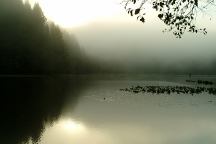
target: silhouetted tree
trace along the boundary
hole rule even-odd
[[[145,21],[145,7],[149,2],[152,6],[152,8],[158,12],[158,18],[164,22],[164,23],[169,27],[163,31],[172,31],[174,35],[178,38],[181,38],[183,34],[187,31],[187,32],[198,33],[200,32],[204,34],[207,34],[206,28],[198,28],[196,24],[196,19],[199,13],[202,12],[210,6],[215,6],[214,1],[215,0],[209,0],[201,2],[202,1],[194,0],[123,0],[122,3],[129,14],[132,16],[136,15],[138,20],[139,20],[144,23]]]
[[[33,9],[27,0],[24,4],[21,0],[1,0],[0,3],[0,74],[62,74],[69,73],[71,74],[84,73],[87,67],[85,62],[85,58],[81,56],[80,48],[75,39],[65,35],[58,26],[52,23],[48,22],[41,9],[39,4],[34,4]],[[70,40],[70,44],[68,43]]]

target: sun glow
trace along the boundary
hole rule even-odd
[[[88,24],[95,21],[102,19],[106,19],[106,18],[111,16],[112,17],[118,10],[118,8],[116,0],[32,0],[29,2],[38,2],[42,8],[43,11],[45,15],[48,19],[53,21],[57,24],[61,26],[66,28],[69,27],[74,27]]]
[[[64,130],[70,133],[77,133],[75,134],[81,133],[85,131],[85,129],[84,125],[83,125],[80,123],[78,123],[70,119],[66,119],[68,120],[62,120],[60,123],[60,124]]]

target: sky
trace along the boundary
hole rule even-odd
[[[92,57],[97,59],[98,61],[122,64],[130,69],[135,69],[138,67],[152,66],[154,65],[160,67],[175,67],[179,69],[196,66],[204,69],[208,67],[213,67],[216,63],[215,54],[216,56],[216,51],[215,47],[216,43],[215,39],[216,35],[216,12],[209,12],[211,16],[211,21],[209,16],[202,14],[197,18],[197,24],[201,27],[206,27],[208,31],[208,35],[186,33],[182,39],[176,39],[172,33],[165,33],[161,32],[167,27],[157,18],[157,14],[151,9],[147,7],[146,14],[146,23],[142,23],[136,20],[136,18],[129,16],[120,3],[120,0],[73,0],[37,0],[40,4],[47,18],[64,28],[70,33],[74,34],[83,50],[87,54]]]
[[[120,12],[121,14],[122,8],[120,5],[120,0],[90,0],[92,1],[86,0],[78,0],[80,1],[74,0],[29,0],[31,4],[35,3],[36,2],[40,4],[47,18],[53,21],[57,24],[65,28],[76,27],[78,27],[83,26],[96,21],[106,20],[108,18],[113,17],[113,15],[119,15]]]

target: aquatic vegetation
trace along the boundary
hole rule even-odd
[[[215,84],[211,81],[201,80],[194,81],[196,80],[186,80],[186,82],[190,83],[194,83],[206,85],[212,85]]]
[[[170,94],[174,93],[179,94],[192,94],[190,95],[197,94],[206,93],[214,95],[216,95],[216,88],[214,87],[197,87],[181,86],[135,86],[134,88],[134,86],[130,88],[121,89],[119,90],[128,92],[137,93],[144,93],[161,94]]]

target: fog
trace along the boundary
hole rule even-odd
[[[87,143],[114,144],[140,143],[159,144],[176,144],[185,143],[192,144],[206,141],[209,144],[215,144],[216,122],[215,112],[216,108],[216,66],[215,51],[216,21],[213,14],[211,19],[200,15],[196,25],[202,27],[207,27],[208,35],[186,33],[181,39],[177,39],[172,33],[162,33],[165,25],[156,18],[161,16],[149,11],[145,24],[138,22],[135,17],[130,17],[123,8],[118,10],[114,13],[111,5],[109,14],[109,7],[103,8],[109,0],[83,0],[79,1],[75,0],[33,0],[22,2],[22,0],[0,0],[0,73],[1,115],[0,122],[1,126],[0,137],[0,143],[13,144],[51,144],[70,143],[83,144]],[[85,18],[80,21],[79,17],[87,15],[92,19]],[[82,7],[82,2],[87,2],[86,6]],[[74,14],[68,22],[70,13]],[[75,10],[69,4],[74,3]],[[72,24],[70,28],[63,27]],[[39,2],[34,5],[34,1]]]
[[[130,17],[120,4],[116,3],[112,5],[108,5],[109,0],[105,0],[107,3],[103,4],[99,3],[98,8],[94,5],[94,12],[89,11],[89,15],[92,15],[92,19],[82,24],[62,30],[64,25],[47,24],[52,20],[58,24],[58,17],[64,24],[68,23],[67,19],[71,19],[68,16],[72,11],[68,11],[64,20],[54,11],[55,7],[45,8],[50,3],[41,3],[41,1],[36,0],[42,7],[38,5],[36,8],[27,3],[23,6],[20,1],[2,1],[1,26],[4,30],[2,34],[4,38],[2,42],[1,63],[3,70],[0,74],[24,74],[50,74],[56,73],[60,74],[101,73],[109,73],[116,72],[125,73],[129,72],[136,73],[163,73],[186,74],[190,73],[195,74],[216,74],[215,66],[216,62],[215,56],[216,52],[215,48],[216,42],[215,43],[216,29],[215,27],[216,21],[214,16],[216,13],[210,9],[211,18],[206,14],[198,16],[196,25],[201,28],[206,27],[208,31],[208,35],[185,33],[183,38],[179,39],[174,36],[172,32],[161,32],[167,27],[158,18],[157,13],[147,7],[146,21],[144,24],[136,20],[136,17]],[[58,1],[60,5],[59,10],[64,9],[64,6],[72,3],[65,1],[61,3]],[[58,15],[57,19],[49,17],[48,12],[55,12],[51,14]],[[102,9],[100,8],[106,5],[110,6],[110,11],[106,8]],[[100,13],[105,15],[95,16],[95,12]],[[71,18],[75,22],[79,20],[71,16]],[[14,23],[22,23],[19,25],[14,25]],[[9,48],[15,49],[10,52]],[[11,41],[9,46],[7,41]],[[56,2],[54,6],[58,6]],[[22,32],[23,28],[26,32]],[[82,10],[82,14],[85,14]],[[4,20],[6,17],[8,20]],[[19,51],[20,55],[17,54]]]
[[[86,53],[99,61],[107,62],[111,64],[116,64],[120,65],[129,71],[133,71],[137,72],[148,71],[156,73],[165,72],[174,72],[172,71],[183,73],[192,72],[196,69],[197,73],[214,73],[214,67],[216,62],[215,57],[216,52],[215,45],[216,28],[214,26],[216,22],[214,18],[209,19],[207,15],[199,18],[203,21],[198,21],[199,27],[206,27],[208,31],[208,35],[186,33],[181,40],[175,37],[171,32],[162,32],[166,26],[160,21],[154,18],[158,17],[151,13],[147,18],[147,22],[143,24],[132,18],[126,13],[119,16],[119,20],[115,15],[113,19],[109,19],[105,21],[101,20],[82,27],[70,29],[71,32],[75,34],[80,44]]]
[[[215,43],[216,30],[215,26],[216,22],[216,16],[215,7],[211,7],[203,13],[200,13],[196,21],[196,25],[201,28],[207,28],[208,34],[204,35],[200,33],[197,34],[185,33],[182,39],[178,39],[170,32],[161,32],[167,27],[163,22],[158,19],[157,13],[152,8],[147,6],[146,11],[146,21],[144,24],[136,20],[136,17],[131,17],[119,3],[122,0],[104,0],[104,4],[97,1],[93,1],[98,4],[97,6],[88,3],[88,1],[82,1],[90,6],[85,9],[88,11],[88,15],[82,11],[79,12],[80,19],[84,19],[88,17],[92,18],[82,24],[74,26],[72,24],[79,20],[73,12],[73,7],[67,7],[67,12],[63,6],[69,5],[73,6],[74,1],[70,2],[66,1],[61,2],[55,1],[54,6],[48,6],[49,0],[43,2],[38,0],[29,0],[33,3],[38,1],[41,5],[44,13],[48,20],[53,21],[63,27],[66,24],[71,23],[71,29],[69,25],[65,30],[73,35],[78,41],[78,45],[82,46],[81,50],[88,58],[90,57],[97,65],[107,73],[111,71],[143,73],[179,73],[183,74],[187,73],[206,74],[215,74],[216,70],[215,68],[216,62],[215,56],[216,52],[215,48],[216,42]],[[60,15],[64,15],[64,19],[57,17],[56,11],[52,11],[57,7],[62,11]],[[76,2],[78,8],[81,3]],[[67,39],[68,43],[72,43],[70,39]]]

